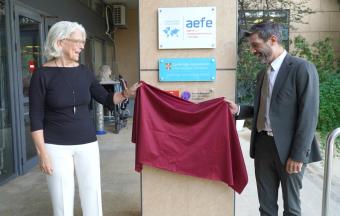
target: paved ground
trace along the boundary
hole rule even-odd
[[[118,135],[111,133],[112,128],[107,128],[108,134],[98,137],[100,144],[102,176],[103,204],[104,216],[140,216],[140,175],[134,171],[134,144],[130,143],[131,131],[131,118],[128,127],[121,130]],[[35,168],[25,175],[18,177],[5,185],[0,187],[0,216],[46,216],[51,215],[51,205],[46,183],[44,176],[39,172],[38,168]],[[253,162],[248,155],[250,131],[246,129],[239,133],[244,156],[248,171],[249,179],[249,183],[241,195],[237,195],[236,200],[236,216],[254,216],[258,215],[258,206],[253,166]],[[323,172],[321,164],[314,164],[313,166],[309,166],[306,172],[303,184],[302,199],[302,208],[304,216],[321,216],[322,194],[322,178]],[[334,164],[335,175],[332,187],[331,216],[339,215],[340,209],[340,167],[340,163],[337,159]],[[76,194],[75,209],[75,216],[81,216],[78,196]],[[282,212],[282,204],[280,200],[280,209]]]
[[[323,163],[314,163],[307,166],[303,182],[303,188],[301,192],[302,206],[302,216],[320,216],[321,214],[322,203],[323,171]],[[250,132],[247,128],[239,132],[239,136],[248,172],[249,182],[242,194],[236,196],[236,216],[250,216],[259,215],[255,178],[253,160],[249,156],[249,144]],[[330,208],[330,216],[338,216],[340,211],[340,160],[334,160],[333,167],[333,178]],[[282,204],[281,193],[279,196],[279,215],[282,215],[283,206]]]
[[[108,132],[106,135],[98,136],[100,146],[102,181],[103,211],[105,216],[140,216],[140,174],[134,171],[134,150],[135,145],[130,142],[131,132],[131,124],[129,127],[122,129],[118,135],[111,132],[114,129],[111,127],[107,128]],[[5,185],[0,187],[0,216],[47,216],[52,215],[52,211],[45,178],[36,167],[24,176],[18,177]],[[76,192],[75,209],[75,216],[82,215],[79,201],[78,192]]]

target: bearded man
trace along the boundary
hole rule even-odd
[[[239,105],[227,100],[230,110],[239,119],[253,117],[252,133],[250,143],[250,156],[254,159],[256,179],[259,203],[260,216],[278,216],[278,190],[281,183],[284,206],[283,216],[296,216],[301,215],[300,191],[302,187],[303,174],[307,164],[321,160],[319,146],[316,141],[315,134],[317,124],[319,104],[319,79],[315,66],[304,59],[298,58],[288,54],[281,43],[281,34],[279,25],[271,21],[265,21],[254,25],[245,34],[252,52],[262,63],[267,65],[267,69],[258,73],[254,101],[254,106],[244,105]]]

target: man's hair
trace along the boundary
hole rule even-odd
[[[278,43],[281,44],[282,40],[281,35],[280,28],[279,24],[269,20],[268,20],[255,24],[247,31],[245,31],[244,36],[247,38],[254,34],[258,34],[259,38],[264,39],[262,40],[266,41],[272,36],[276,36],[278,40]]]

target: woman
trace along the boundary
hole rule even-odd
[[[48,185],[52,201],[54,216],[64,215],[63,216],[73,215],[74,191],[74,171],[76,172],[79,188],[83,216],[97,216],[102,215],[102,209],[100,175],[100,165],[98,144],[95,133],[95,129],[90,117],[89,106],[92,97],[100,103],[110,108],[136,93],[139,84],[135,84],[122,92],[112,94],[107,92],[97,81],[92,71],[78,63],[80,53],[84,48],[86,37],[86,32],[82,25],[75,22],[62,21],[53,25],[48,34],[45,46],[45,54],[48,61],[33,74],[30,86],[30,114],[32,135],[40,161],[40,170],[46,174]]]

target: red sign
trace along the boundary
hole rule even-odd
[[[28,69],[30,73],[33,73],[35,70],[36,69],[35,62],[34,60],[29,60],[28,63]]]
[[[179,90],[167,90],[164,92],[166,92],[175,96],[179,97]]]

